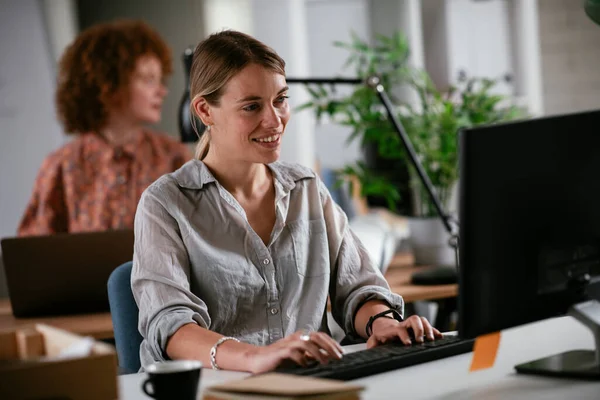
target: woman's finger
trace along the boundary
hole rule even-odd
[[[390,326],[380,329],[371,336],[377,340],[377,344],[383,344],[391,340],[396,340],[398,337],[400,341],[406,345],[412,344],[412,342],[405,325],[399,324],[401,325],[396,325]]]
[[[379,344],[377,340],[375,335],[371,335],[367,341],[366,346],[367,344],[367,349],[375,347]]]
[[[299,365],[304,366],[302,367],[307,367],[308,363],[303,351],[299,349],[291,347],[287,347],[289,348],[285,348],[285,354],[283,358],[284,359],[290,359]]]
[[[313,342],[322,349],[326,351],[330,358],[335,359],[341,359],[343,350],[342,350],[340,345],[331,338],[331,337],[324,333],[320,332],[315,332],[310,335],[312,343]]]
[[[340,343],[339,344],[336,340],[329,336],[325,334],[323,334],[329,337],[332,343],[334,343],[336,347],[340,352],[340,353],[344,354],[344,350]]]
[[[405,326],[399,325],[401,326],[395,327],[395,336],[397,336],[400,340],[400,341],[406,345],[411,345],[412,341],[408,332],[407,328]]]
[[[432,341],[435,340],[433,329],[433,328],[429,322],[425,317],[420,317],[424,330],[424,334],[427,339]]]
[[[424,330],[423,324],[420,317],[416,316],[413,316],[404,322],[408,323],[413,330],[414,335],[416,342],[422,343],[423,342]]]
[[[312,357],[317,360],[321,363],[328,363],[328,358],[320,350],[320,348],[312,339],[307,341],[301,339],[295,342],[296,346],[301,349]]]

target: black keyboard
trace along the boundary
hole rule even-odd
[[[274,372],[326,378],[340,380],[350,380],[385,372],[465,353],[472,351],[474,339],[465,340],[455,336],[445,336],[444,338],[433,341],[427,341],[421,344],[416,343],[408,346],[398,342],[356,352],[345,354],[341,360],[332,360],[327,364],[320,364],[316,363],[312,366],[304,367],[298,365],[277,368]]]

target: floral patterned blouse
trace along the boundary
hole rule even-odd
[[[19,236],[40,235],[64,232],[83,232],[133,228],[134,217],[138,202],[142,193],[148,186],[162,175],[176,170],[192,157],[185,145],[165,135],[143,130],[131,141],[123,146],[113,146],[96,133],[84,133],[50,155],[44,160],[36,179],[32,195],[27,206],[18,229]]]

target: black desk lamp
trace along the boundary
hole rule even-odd
[[[412,164],[416,171],[446,230],[450,236],[449,245],[454,248],[455,256],[456,268],[441,266],[437,266],[428,270],[419,272],[413,274],[411,279],[414,284],[430,285],[456,283],[458,279],[459,257],[459,236],[458,221],[445,213],[438,198],[437,197],[432,183],[421,164],[410,140],[405,131],[405,129],[392,110],[393,106],[381,81],[378,76],[373,75],[367,78],[365,82],[359,79],[344,79],[308,78],[304,79],[294,78],[287,78],[287,83],[320,84],[365,84],[375,90],[386,111],[388,117],[395,129],[407,153]]]

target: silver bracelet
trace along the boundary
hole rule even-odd
[[[222,337],[213,345],[210,351],[210,356],[211,366],[213,370],[220,370],[221,368],[217,365],[216,361],[216,357],[217,349],[220,345],[226,341],[231,340],[238,342],[240,342],[239,340],[233,337]]]

